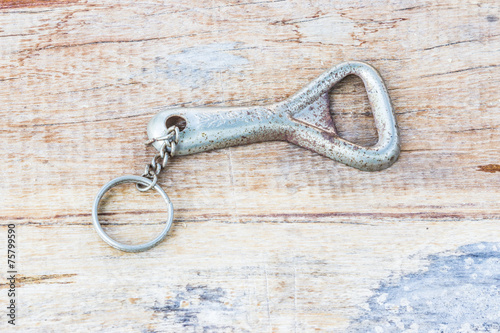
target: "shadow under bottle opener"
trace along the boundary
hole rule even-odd
[[[92,212],[93,224],[100,237],[111,246],[122,251],[135,252],[147,250],[161,242],[166,236],[173,222],[173,206],[167,195],[157,183],[157,176],[166,165],[169,157],[185,155],[234,146],[267,141],[286,141],[311,150],[332,159],[363,171],[377,171],[390,167],[397,159],[400,152],[400,140],[394,112],[386,87],[379,73],[371,66],[365,63],[352,61],[339,64],[325,72],[312,82],[287,100],[266,106],[178,108],[168,109],[160,112],[152,118],[147,127],[149,141],[159,152],[146,167],[142,176],[125,176],[116,178],[102,187],[95,199]],[[98,206],[104,194],[113,187],[123,183],[136,183],[137,190],[146,191],[153,188],[160,193],[169,208],[165,226],[160,234],[149,242],[139,245],[129,245],[118,242],[104,232],[98,218]],[[372,147],[360,146],[339,137],[330,113],[328,94],[332,87],[348,75],[356,75],[363,80],[371,106],[378,135],[378,142]]]

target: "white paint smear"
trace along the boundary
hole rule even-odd
[[[164,76],[181,84],[193,88],[197,88],[212,81],[218,73],[227,72],[241,72],[249,62],[245,57],[234,54],[234,52],[239,43],[232,42],[230,43],[215,43],[187,48],[181,52],[163,57],[157,57],[155,60],[154,74],[157,76]]]

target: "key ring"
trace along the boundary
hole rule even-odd
[[[103,240],[119,250],[132,252],[143,251],[153,247],[166,237],[173,221],[173,206],[166,194],[157,183],[158,175],[166,165],[169,157],[176,155],[185,155],[233,146],[266,141],[286,141],[314,151],[322,155],[363,171],[378,171],[389,167],[396,162],[400,152],[400,142],[398,129],[391,101],[384,83],[376,69],[366,63],[353,61],[340,64],[325,72],[307,86],[285,101],[265,106],[210,108],[177,108],[163,110],[151,119],[146,130],[150,139],[146,144],[152,144],[159,152],[146,167],[142,177],[134,176],[119,177],[105,185],[98,194],[95,200],[92,213],[94,227]],[[169,208],[168,219],[162,232],[150,242],[140,245],[125,245],[114,240],[104,232],[98,220],[97,211],[99,203],[105,193],[114,186],[127,182],[134,182],[139,191],[146,191],[153,188],[161,194]],[[330,113],[330,101],[328,93],[334,85],[348,75],[357,75],[363,80],[372,109],[379,140],[374,146],[366,147],[347,141],[339,136]]]
[[[119,250],[129,252],[139,252],[147,250],[155,246],[165,238],[172,225],[173,219],[173,205],[165,191],[157,184],[153,185],[153,181],[147,178],[133,175],[129,175],[116,178],[112,180],[103,186],[98,193],[94,201],[92,212],[93,224],[97,232],[102,239],[111,246]],[[103,196],[112,188],[123,183],[131,183],[140,184],[146,186],[152,186],[162,197],[166,203],[168,208],[168,213],[164,229],[155,238],[148,242],[138,245],[129,245],[121,243],[110,237],[103,229],[98,218],[98,208]]]

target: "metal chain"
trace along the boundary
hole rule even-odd
[[[151,163],[147,164],[142,175],[144,177],[152,180],[151,184],[147,186],[137,183],[136,187],[140,192],[145,192],[155,187],[157,183],[158,179],[158,175],[167,164],[169,158],[174,156],[179,139],[179,128],[176,126],[172,126],[167,129],[167,134],[164,136],[158,138],[154,138],[146,142],[146,145],[148,145],[158,141],[162,141],[163,142],[159,151],[159,153],[152,158]]]

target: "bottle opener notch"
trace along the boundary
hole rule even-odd
[[[338,135],[333,119],[330,112],[330,100],[329,95],[330,94],[326,93],[322,95],[314,102],[295,114],[291,119],[307,126],[315,127],[317,129],[325,132],[331,135]]]

